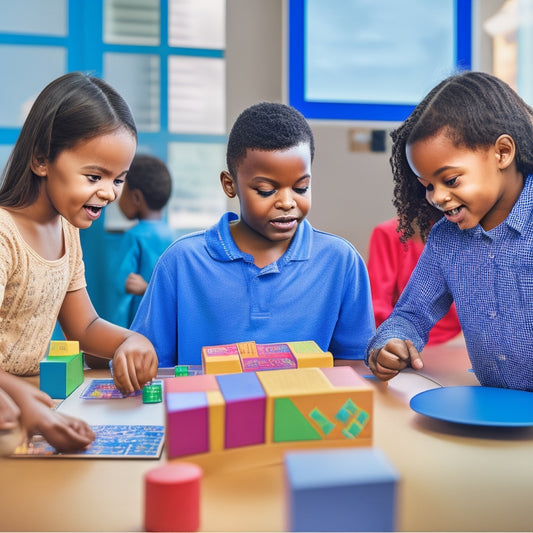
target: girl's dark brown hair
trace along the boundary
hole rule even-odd
[[[0,189],[0,206],[9,207],[21,207],[30,205],[37,199],[42,178],[34,174],[31,169],[32,159],[53,161],[62,151],[73,147],[82,140],[86,140],[124,128],[130,131],[136,140],[137,132],[134,120],[129,107],[121,96],[103,80],[78,72],[72,72],[58,78],[45,87],[35,101],[28,115],[2,174],[2,185]]]
[[[474,150],[493,145],[500,135],[507,134],[513,138],[516,146],[515,162],[518,170],[524,177],[533,173],[533,111],[508,84],[492,75],[480,72],[464,71],[449,77],[433,88],[401,126],[391,133],[393,143],[390,161],[394,183],[394,205],[398,211],[400,239],[404,242],[415,234],[417,226],[424,242],[433,223],[442,217],[442,212],[429,204],[425,199],[425,190],[411,169],[406,158],[406,145],[425,139],[443,131],[456,146]]]

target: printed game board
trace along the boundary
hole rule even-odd
[[[80,396],[81,399],[118,399],[126,397],[116,388],[112,379],[93,379]],[[141,391],[136,391],[129,396],[141,395]]]
[[[60,457],[83,458],[132,458],[155,459],[160,457],[164,441],[164,426],[120,425],[100,425],[91,427],[96,434],[96,438],[88,450],[72,453],[59,453],[39,435],[33,437],[30,443],[18,447],[11,457]]]

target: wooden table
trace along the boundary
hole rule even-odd
[[[386,385],[371,378],[375,391],[374,445],[382,449],[399,472],[401,479],[398,491],[397,526],[400,531],[533,531],[533,429],[484,428],[458,425],[430,419],[413,412],[407,404],[415,393],[437,386],[476,384],[463,346],[452,345],[425,349],[423,354],[426,365],[421,374],[406,371]],[[67,459],[0,459],[0,531],[143,531],[143,474],[166,461],[164,451],[161,460]],[[201,527],[206,531],[283,531],[285,527],[285,509],[283,467],[283,448],[257,446],[186,458],[203,467]],[[352,365],[364,376],[370,372],[360,361]],[[102,371],[87,371],[88,377],[103,377]]]

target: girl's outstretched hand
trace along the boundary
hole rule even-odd
[[[115,352],[113,359],[113,378],[116,386],[119,391],[126,395],[138,390],[157,376],[158,361],[157,356],[154,348],[150,341],[144,336],[134,332],[125,339]]]
[[[20,410],[16,404],[10,396],[0,388],[0,431],[9,431],[15,428],[19,424],[20,414],[21,416]]]
[[[31,385],[20,380],[17,384],[17,392],[9,391],[21,411],[21,423],[28,437],[37,434],[41,434],[49,444],[61,452],[71,452],[85,449],[93,442],[95,435],[87,423],[79,419],[67,416],[52,409],[54,402],[47,394]]]
[[[394,339],[388,340],[386,345],[379,350],[373,350],[370,354],[368,361],[369,367],[375,376],[384,381],[386,381],[396,376],[400,371],[409,366],[416,370],[423,369],[423,363],[420,354],[413,344],[410,340]]]
[[[82,450],[88,447],[95,440],[95,435],[87,423],[79,419],[48,409],[43,409],[42,415],[39,419],[38,425],[35,431],[39,433],[46,439],[46,441],[60,452],[72,452]]]

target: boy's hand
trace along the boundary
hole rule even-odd
[[[140,275],[135,273],[130,273],[127,278],[125,284],[125,289],[126,293],[140,296],[144,295],[145,292],[148,285],[144,278]]]
[[[132,333],[117,349],[113,358],[113,378],[116,386],[119,391],[126,395],[140,389],[157,376],[158,360],[154,348],[150,341],[145,337],[137,333]]]
[[[409,366],[416,370],[423,369],[423,363],[420,355],[418,351],[410,340],[390,339],[384,347],[379,350],[373,350],[370,355],[368,361],[369,367],[375,376],[384,381],[386,381],[396,376],[400,371]]]

